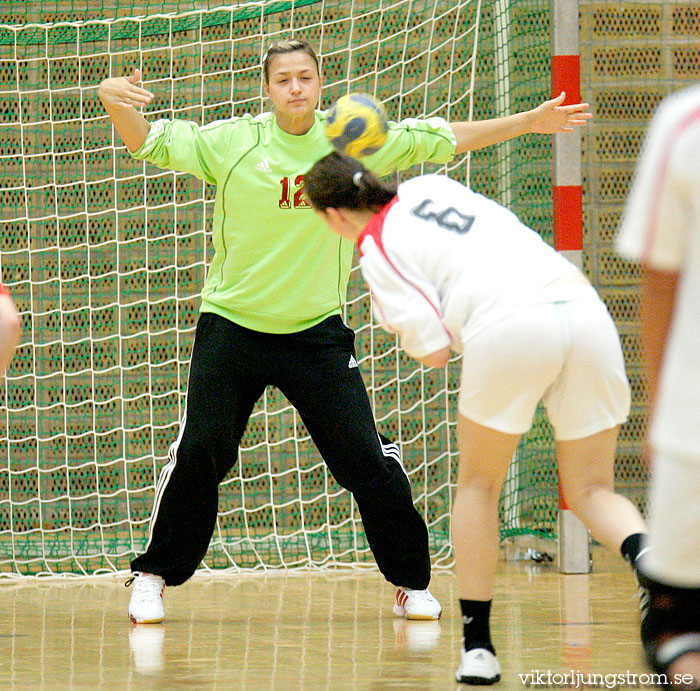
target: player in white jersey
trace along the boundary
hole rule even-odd
[[[668,688],[700,689],[700,337],[698,330],[700,316],[700,84],[667,97],[659,107],[650,126],[621,225],[617,246],[622,255],[642,263],[641,307],[641,331],[650,386],[652,418],[650,443],[653,466],[650,493],[649,546],[641,561],[651,595],[649,613],[642,626],[642,637],[649,662],[659,672],[691,675],[693,682]]]
[[[613,467],[618,429],[629,413],[630,397],[618,335],[605,306],[581,272],[555,251],[507,209],[445,176],[420,176],[399,185],[397,191],[378,180],[357,161],[334,152],[319,160],[306,175],[306,192],[315,209],[336,233],[357,243],[362,272],[372,292],[375,315],[387,330],[397,333],[406,353],[428,366],[446,366],[451,349],[464,354],[459,401],[458,436],[460,458],[452,530],[465,639],[456,680],[467,683],[490,684],[500,679],[500,668],[490,636],[489,623],[494,577],[499,553],[498,500],[505,473],[523,433],[529,430],[538,401],[543,401],[554,429],[562,488],[568,504],[599,541],[634,563],[646,525],[633,504],[613,491]]]

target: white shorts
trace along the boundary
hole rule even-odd
[[[459,413],[478,424],[509,434],[523,434],[530,429],[538,402],[542,400],[558,440],[580,439],[616,426],[626,421],[630,407],[630,391],[624,368],[624,360],[616,328],[604,304],[592,289],[589,296],[567,302],[526,305],[517,312],[470,337],[468,323],[462,330],[463,364],[459,403]]]

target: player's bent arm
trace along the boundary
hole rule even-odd
[[[654,405],[667,337],[672,321],[679,274],[671,271],[663,271],[652,268],[646,264],[642,264],[642,279],[640,293],[641,331],[641,337],[650,390],[651,408]]]
[[[135,109],[149,104],[153,98],[152,93],[135,85],[141,79],[140,70],[134,70],[133,74],[127,77],[118,77],[105,79],[101,82],[97,93],[117,132],[129,150],[133,152],[140,148],[146,139],[151,125],[139,110]]]
[[[370,287],[373,299],[372,306],[375,317],[380,324],[387,330],[398,335],[400,344],[409,356],[425,364],[424,358],[430,358],[438,352],[446,351],[448,358],[451,338],[443,322],[439,307],[439,298],[434,287],[417,275],[400,274],[394,266],[380,257],[366,242],[363,246],[365,253],[361,260],[362,272]],[[366,249],[370,250],[371,256],[368,256]],[[431,364],[427,366],[441,366]]]
[[[417,360],[427,367],[438,368],[444,368],[449,360],[451,351],[448,346],[437,351],[424,356]]]
[[[5,294],[0,294],[0,376],[4,375],[18,345],[21,337],[21,321],[13,301],[9,295]]]
[[[534,109],[503,117],[480,121],[450,123],[457,142],[456,154],[487,147],[528,133],[538,133],[553,134],[571,132],[574,128],[585,124],[593,115],[587,111],[588,103],[573,104],[564,106],[565,91],[555,98],[545,101]]]

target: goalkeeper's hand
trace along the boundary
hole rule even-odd
[[[98,89],[98,95],[104,106],[108,109],[112,107],[130,108],[147,106],[155,98],[153,93],[136,85],[141,81],[141,74],[139,69],[135,69],[130,76],[109,78],[102,81]]]
[[[127,147],[132,152],[137,151],[144,142],[151,126],[138,108],[148,105],[154,97],[153,93],[136,85],[141,81],[141,71],[135,68],[131,76],[110,78],[103,80],[98,89],[98,95],[116,130]]]
[[[591,112],[586,112],[589,107],[589,103],[582,103],[563,105],[567,93],[563,91],[556,97],[544,102],[528,113],[530,124],[530,131],[534,133],[554,134],[574,131],[574,128],[585,124],[592,116]]]

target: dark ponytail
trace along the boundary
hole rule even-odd
[[[328,208],[343,208],[355,210],[367,210],[378,211],[391,201],[396,193],[395,187],[380,181],[357,160],[335,151],[317,161],[305,176],[305,191],[314,208],[324,211]]]

